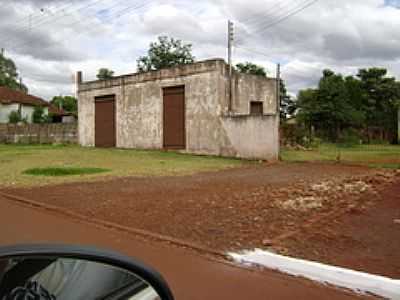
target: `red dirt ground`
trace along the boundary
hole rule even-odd
[[[226,262],[196,254],[186,249],[174,247],[170,245],[141,238],[137,235],[133,235],[72,218],[48,212],[42,209],[34,208],[5,199],[0,196],[0,245],[7,245],[19,243],[54,243],[88,245],[114,250],[142,261],[159,271],[164,277],[170,286],[176,300],[219,300],[223,299],[236,300],[250,299],[255,300],[275,299],[284,300],[292,300],[294,294],[298,300],[345,300],[378,299],[365,295],[357,295],[351,292],[323,285],[300,278],[289,276],[270,270],[262,270],[242,268]]]
[[[381,200],[367,209],[346,214],[327,222],[320,227],[316,226],[302,232],[284,242],[291,255],[304,258],[342,266],[377,274],[384,275],[394,278],[400,278],[400,257],[399,253],[400,245],[400,180],[381,192]]]
[[[154,177],[117,179],[105,182],[79,183],[24,189],[2,190],[8,193],[45,203],[66,208],[91,217],[153,232],[199,244],[220,251],[272,247],[280,252],[320,259],[320,256],[308,256],[308,252],[324,252],[328,262],[359,268],[358,260],[354,259],[365,250],[361,247],[354,248],[348,264],[342,264],[343,260],[335,260],[338,251],[343,251],[343,247],[354,247],[350,244],[338,243],[336,236],[330,237],[319,244],[307,243],[307,232],[314,232],[314,228],[321,230],[320,220],[335,220],[341,215],[354,215],[374,208],[381,198],[378,193],[395,184],[395,174],[376,171],[362,167],[317,163],[309,164],[280,164],[229,170],[212,173],[205,173],[183,177]],[[393,248],[387,247],[387,252],[395,258],[380,259],[383,252],[376,247],[372,248],[370,258],[362,269],[367,271],[400,277],[398,270],[400,254],[393,250],[397,244],[393,244]],[[358,227],[372,227],[370,218],[365,225],[361,222],[350,234],[359,234],[362,241],[369,238],[363,235]],[[394,240],[400,236],[395,230],[387,233],[388,243],[390,238]],[[341,237],[342,226],[334,227],[333,232]],[[297,245],[307,250],[296,252]],[[293,236],[301,237],[296,243]]]

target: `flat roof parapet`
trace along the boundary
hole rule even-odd
[[[156,81],[165,79],[181,77],[220,70],[222,72],[224,72],[224,67],[227,65],[223,59],[217,58],[219,59],[210,59],[189,64],[181,65],[175,67],[141,73],[136,73],[118,76],[108,80],[101,80],[82,82],[79,86],[79,92],[88,91],[98,89],[110,88],[128,84],[134,84],[151,81]]]

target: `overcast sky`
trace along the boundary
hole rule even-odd
[[[169,35],[193,44],[193,52],[198,60],[226,56],[226,28],[228,19],[234,20],[237,46],[234,51],[234,62],[249,61],[263,65],[271,76],[275,76],[275,63],[282,62],[282,72],[291,93],[296,93],[300,89],[315,86],[323,69],[328,67],[344,74],[354,73],[361,67],[379,66],[388,68],[391,74],[400,78],[400,0],[320,0],[298,13],[306,4],[312,4],[313,0],[204,0],[200,1],[176,0],[0,0],[0,47],[4,47],[7,55],[14,60],[24,81],[31,93],[49,99],[55,95],[74,93],[73,74],[78,70],[83,70],[84,80],[93,80],[98,69],[104,67],[112,69],[118,74],[131,73],[136,70],[136,58],[146,53],[149,43],[161,35]]]

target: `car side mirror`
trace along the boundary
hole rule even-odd
[[[136,260],[113,252],[78,246],[52,245],[19,245],[0,248],[0,300],[24,299],[53,300],[85,300],[104,299],[121,300],[125,299],[134,300],[174,300],[173,296],[166,282],[158,272]]]

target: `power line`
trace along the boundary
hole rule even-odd
[[[150,1],[145,1],[145,2],[139,5],[131,5],[127,7],[126,7],[122,10],[118,11],[118,13],[112,15],[107,18],[106,17],[106,21],[113,18],[117,18],[121,17],[125,15],[129,15],[130,14],[138,9],[146,7],[152,4]],[[41,81],[46,82],[44,81],[50,82],[52,82],[48,80],[43,78],[44,79],[36,79],[35,80],[34,75],[32,79],[36,81]],[[81,32],[77,34],[79,35],[83,33],[84,32]],[[72,37],[76,37],[78,35],[76,35]],[[89,28],[92,30],[93,30],[93,28]],[[62,83],[58,82],[56,83],[60,83],[60,84]]]
[[[242,22],[240,23],[251,25],[249,24],[254,24],[260,21],[260,20],[264,21],[269,17],[275,17],[276,15],[275,13],[287,8],[293,5],[294,4],[296,5],[295,1],[288,0],[287,2],[282,2],[275,5],[273,5],[268,8],[263,12],[259,12],[252,15],[255,17],[250,17],[244,20],[239,21]],[[280,4],[285,4],[283,5]]]
[[[122,17],[122,16],[130,14],[135,11],[139,9],[144,8],[152,4],[151,2],[147,1],[145,1],[145,2],[138,5],[137,4],[128,6],[123,8],[123,9],[118,11],[118,12],[109,16],[108,18],[104,19],[104,21],[107,21],[113,19]],[[84,31],[81,32],[71,37],[72,38],[82,34]],[[91,27],[86,33],[92,31],[90,30],[97,29],[92,27]],[[27,43],[25,44],[29,44],[31,43]],[[64,39],[63,42],[65,41]]]
[[[256,49],[252,49],[240,46],[236,46],[236,48],[246,51],[251,53],[256,54],[263,56],[267,58],[269,58],[271,57],[267,54],[261,51]]]
[[[295,15],[303,11],[314,4],[320,0],[313,0],[311,1],[306,1],[297,8],[293,10],[287,14],[278,18],[278,19],[268,24],[263,27],[263,31],[268,29],[278,24]]]
[[[298,14],[314,4],[320,0],[308,0],[303,2],[304,3],[299,6],[297,4],[296,8],[284,14],[285,15],[278,16],[278,18],[273,21],[266,24],[261,28],[260,28],[252,33],[263,33],[267,31],[269,29],[283,22],[293,16],[297,14]],[[239,38],[238,43],[239,44],[244,41],[246,40],[244,39],[240,39]]]
[[[128,9],[128,13],[130,8],[131,8],[135,9],[134,5],[128,6],[129,7],[124,7],[123,10],[118,10],[118,5],[120,4],[116,4],[109,7],[100,9],[95,12],[95,15],[104,10],[108,10],[113,12],[117,11],[117,14],[126,9]],[[76,21],[65,25],[65,26],[69,28],[74,26],[83,22],[89,22],[89,25],[95,25],[93,21],[91,20],[86,18],[86,19]],[[34,43],[36,41],[27,41],[29,42],[24,42],[11,46],[11,49],[17,49],[30,44]],[[111,14],[108,16],[109,17],[102,20],[103,22],[106,21],[110,20],[115,15]],[[81,31],[80,33],[73,35],[75,36],[80,35],[86,31]],[[124,2],[124,0],[120,0],[118,3]],[[101,0],[99,1],[103,1],[105,0]]]
[[[68,16],[72,15],[74,13],[82,11],[87,9],[101,2],[106,0],[95,0],[95,1],[73,10],[69,12],[64,9],[58,11],[49,18],[51,19],[45,19],[47,18],[42,19],[42,22],[37,23],[29,27],[28,25],[28,27],[29,31],[33,30],[32,29],[40,27],[46,24],[52,23],[53,22],[55,23],[65,17]],[[0,43],[8,43],[13,41],[17,39],[15,36],[14,38],[8,39],[4,39],[0,40]],[[26,26],[24,27],[19,27],[18,29],[25,31],[26,31]],[[74,5],[68,5],[68,7],[72,7]],[[63,13],[59,16],[57,14],[59,13]]]
[[[12,24],[9,24],[15,26],[15,24],[23,23],[26,21],[35,21],[32,19],[42,19],[42,16],[37,16],[37,13],[32,13],[32,12],[26,16],[12,22]],[[54,7],[58,9],[57,10],[61,7],[63,7],[63,8],[59,10],[63,10],[69,7],[74,5],[71,3],[68,5],[59,5]],[[40,7],[39,10],[40,12],[49,11],[46,7]],[[30,27],[27,25],[22,25],[20,26],[15,27],[17,28],[25,28]],[[47,7],[49,7],[48,5]]]

